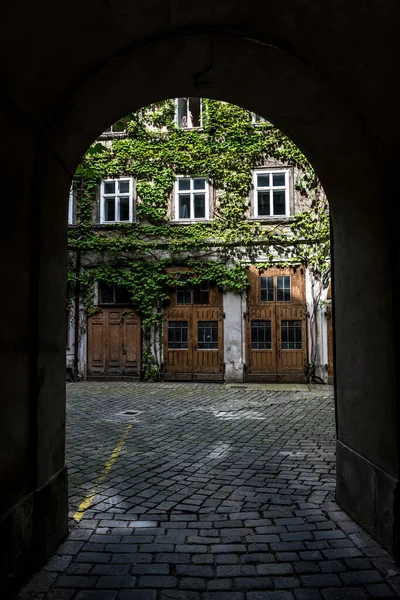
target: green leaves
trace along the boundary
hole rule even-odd
[[[94,283],[98,280],[125,286],[142,316],[145,341],[145,377],[158,377],[160,367],[150,348],[150,335],[154,328],[161,332],[162,306],[168,288],[181,285],[180,273],[174,276],[164,270],[169,265],[185,265],[182,271],[192,284],[210,280],[222,288],[244,292],[247,287],[246,265],[253,261],[265,268],[271,264],[284,266],[302,264],[309,267],[316,278],[326,281],[330,273],[329,220],[328,205],[314,170],[306,158],[290,139],[268,122],[253,126],[249,111],[224,102],[203,99],[203,129],[180,129],[174,122],[174,100],[168,100],[137,111],[119,122],[127,131],[127,137],[119,137],[106,144],[96,143],[89,148],[74,177],[78,224],[69,233],[69,247],[72,254],[69,267],[69,305],[72,301],[76,280],[73,252],[78,249],[88,257],[79,278],[86,315],[98,310],[94,305]],[[295,215],[288,226],[247,221],[253,169],[264,165],[269,158],[296,168],[295,188],[303,197],[312,198],[312,209]],[[168,206],[177,175],[205,176],[219,194],[214,209],[214,217],[209,223],[172,224],[168,217]],[[136,211],[137,223],[123,223],[97,227],[98,187],[102,179],[129,176],[135,179],[137,198]]]

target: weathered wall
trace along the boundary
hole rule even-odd
[[[244,349],[245,345],[244,340],[244,329],[243,314],[246,310],[246,299],[240,294],[232,292],[225,292],[223,298],[223,308],[225,316],[223,325],[224,329],[224,352],[225,374],[225,381],[229,383],[239,383],[243,382],[244,372]]]

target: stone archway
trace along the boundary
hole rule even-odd
[[[14,220],[10,208],[4,211],[3,257],[3,279],[14,292],[12,314],[19,317],[10,320],[9,305],[4,304],[2,339],[4,382],[3,422],[8,424],[2,442],[4,484],[2,534],[10,557],[3,570],[16,578],[47,559],[67,530],[66,471],[64,465],[64,305],[66,254],[67,191],[73,171],[90,142],[116,118],[151,102],[182,95],[197,95],[230,101],[263,115],[287,133],[308,156],[319,174],[331,204],[334,242],[334,294],[336,323],[336,356],[338,500],[349,513],[388,549],[395,553],[398,530],[395,496],[398,478],[393,293],[394,247],[381,205],[383,192],[391,189],[392,177],[367,119],[335,82],[333,66],[329,79],[318,66],[312,67],[288,41],[295,24],[286,22],[279,36],[280,14],[275,13],[275,32],[264,35],[243,6],[234,7],[224,18],[201,7],[181,13],[174,3],[159,3],[160,14],[154,14],[150,24],[145,20],[147,8],[141,7],[142,37],[131,43],[127,28],[119,40],[114,32],[102,45],[89,26],[86,52],[81,38],[77,45],[84,54],[78,58],[74,49],[75,68],[54,80],[61,86],[40,106],[47,88],[38,89],[32,106],[14,100],[23,92],[17,83],[3,102],[5,182],[10,195],[18,182],[19,218]],[[308,22],[298,13],[305,37],[325,15],[310,13]],[[106,26],[107,13],[87,14],[87,24]],[[61,60],[47,63],[46,75],[68,63]],[[28,71],[15,81],[33,84],[33,75]],[[162,27],[162,19],[168,18],[169,25]],[[223,2],[225,11],[233,3]]]

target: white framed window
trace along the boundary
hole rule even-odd
[[[73,223],[74,200],[73,186],[72,184],[69,191],[68,208],[68,225],[72,225]]]
[[[105,130],[105,131],[101,134],[106,136],[112,134],[118,134],[122,135],[126,134],[126,130],[127,120],[128,119],[124,118],[113,124]]]
[[[290,212],[289,191],[289,169],[283,169],[281,170],[260,170],[254,171],[253,177],[254,195],[254,217],[261,218],[288,216]]]
[[[186,177],[178,177],[175,186],[175,220],[205,220],[209,219],[209,186],[205,177],[196,177],[192,178]]]
[[[186,97],[182,98],[176,98],[175,103],[176,108],[175,111],[175,116],[178,127],[188,129],[194,128],[202,126],[202,99],[195,97]]]
[[[251,115],[253,125],[254,124],[261,124],[266,122],[266,119],[263,117],[257,114],[252,112]]]
[[[134,182],[132,178],[122,178],[120,179],[111,179],[103,180],[101,184],[100,197],[100,223],[106,223],[131,222],[134,220]]]

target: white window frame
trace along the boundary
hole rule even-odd
[[[101,182],[100,191],[100,223],[102,224],[125,223],[134,222],[135,215],[134,206],[134,179],[130,177],[120,177],[122,178],[106,179]],[[115,197],[115,213],[118,219],[111,221],[105,220],[105,199]],[[120,212],[120,198],[129,198],[129,220],[123,221],[119,220]],[[130,189],[129,193],[118,193],[118,183],[122,181],[130,181]],[[116,191],[112,194],[106,194],[104,191],[106,183],[110,183],[114,182],[116,186]]]
[[[73,223],[74,202],[74,193],[73,186],[72,184],[69,191],[68,208],[68,225],[72,225]]]
[[[121,136],[126,135],[127,131],[127,128],[125,123],[125,127],[121,130],[120,128],[118,131],[114,131],[114,127],[115,127],[117,123],[118,123],[124,120],[123,119],[119,119],[121,120],[117,121],[110,126],[103,132],[102,133],[100,137],[105,136]]]
[[[200,103],[200,112],[199,125],[197,126],[193,126],[190,122],[188,115],[187,116],[188,121],[188,125],[184,126],[180,123],[179,122],[179,101],[184,97],[180,97],[175,99],[175,122],[177,126],[178,127],[182,129],[199,129],[202,127],[203,113],[203,99],[199,97]],[[188,109],[190,113],[190,103],[188,103]],[[191,97],[187,97],[188,99]]]
[[[275,169],[262,169],[253,171],[253,211],[254,217],[261,220],[274,218],[275,219],[290,217],[290,188],[289,169],[285,168],[277,168]],[[285,215],[273,215],[273,191],[281,191],[285,191]],[[270,200],[270,215],[258,215],[258,192],[269,192]],[[272,186],[272,176],[275,174],[285,174],[285,186]],[[258,181],[257,177],[260,175],[269,175],[270,179],[270,186],[258,186]]]
[[[197,176],[199,177],[178,176],[175,183],[175,221],[184,222],[194,221],[196,222],[207,221],[210,217],[210,206],[209,208],[210,193],[209,184],[206,177]],[[205,197],[205,216],[200,218],[194,217],[194,195],[202,193],[202,190],[194,190],[194,179],[205,179],[205,187],[204,191]],[[186,218],[179,218],[179,199],[181,195],[190,195],[190,217]],[[190,179],[190,190],[179,190],[179,181],[184,179]]]
[[[251,115],[252,124],[257,125],[258,125],[262,124],[266,122],[266,119],[260,115],[256,113],[252,112]]]

